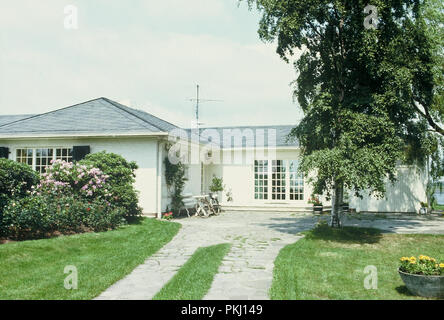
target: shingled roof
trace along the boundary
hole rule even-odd
[[[130,108],[104,97],[100,98],[38,115],[4,116],[0,116],[0,137],[28,136],[84,134],[90,135],[99,134],[148,134],[165,133],[178,127],[163,120],[143,111]]]
[[[200,141],[203,143],[211,142],[216,144],[216,139],[213,139],[212,135],[217,132],[220,145],[221,148],[241,148],[257,146],[263,142],[255,140],[262,134],[264,135],[264,147],[268,147],[270,142],[271,142],[270,146],[283,147],[299,147],[299,142],[295,139],[289,139],[289,135],[291,131],[296,125],[276,125],[274,126],[241,126],[200,128]],[[242,139],[236,139],[230,136],[236,133],[238,129]],[[231,138],[231,142],[228,142],[228,145],[224,145],[224,139],[228,139]],[[187,129],[188,132],[192,131],[192,129]],[[275,133],[275,143],[273,136]]]
[[[28,114],[26,115],[0,115],[0,126],[13,122],[27,118],[34,116],[33,114]]]
[[[45,113],[34,115],[14,115],[0,116],[0,138],[61,136],[128,135],[162,135],[170,132],[178,127],[144,111],[131,108],[104,97]],[[278,125],[276,126],[252,126],[200,128],[200,143],[217,143],[217,139],[212,141],[210,137],[215,129],[219,136],[220,147],[223,148],[224,135],[228,135],[236,130],[242,135],[242,139],[232,139],[228,146],[233,148],[256,146],[256,140],[263,131],[265,148],[269,145],[269,133],[276,133],[276,147],[295,147],[299,146],[297,141],[287,139],[294,125]],[[196,133],[190,129],[187,130],[189,138]]]

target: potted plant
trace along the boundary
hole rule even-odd
[[[209,191],[218,195],[218,198],[221,199],[221,194],[225,187],[223,183],[223,178],[219,178],[214,175],[213,176],[212,183],[209,188]]]
[[[322,203],[317,196],[313,196],[309,199],[308,203],[313,204],[313,213],[316,214],[316,213],[321,214],[323,211],[323,205]]]
[[[401,257],[401,264],[398,270],[401,278],[409,291],[413,294],[419,296],[431,298],[444,298],[444,262],[438,263],[436,259],[421,254],[418,258],[414,257]]]
[[[424,202],[420,202],[420,207],[421,205],[419,213],[422,214],[427,214],[427,212],[428,204]]]

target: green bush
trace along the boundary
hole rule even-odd
[[[0,159],[0,236],[4,235],[5,231],[5,228],[2,221],[3,210],[10,200],[24,198],[27,194],[33,185],[37,183],[38,179],[38,174],[30,166],[7,159]]]
[[[11,200],[5,208],[3,219],[7,236],[12,239],[34,239],[52,236],[55,232],[66,233],[72,232],[76,233],[88,231],[104,231],[115,228],[124,223],[124,211],[119,208],[114,208],[104,201],[100,200],[95,200],[88,202],[79,196],[67,195],[63,195],[55,196],[51,194],[34,194],[18,200]]]
[[[141,209],[138,204],[138,194],[134,187],[135,177],[135,170],[139,168],[135,162],[129,162],[121,156],[116,154],[104,152],[95,153],[87,155],[86,158],[78,163],[80,165],[89,165],[99,169],[108,176],[106,180],[107,184],[107,190],[112,196],[110,202],[113,207],[120,207],[125,209],[127,217],[137,216],[141,214]]]
[[[29,165],[6,159],[0,159],[0,210],[8,203],[10,199],[24,197],[31,188],[34,185],[38,182],[39,176]]]

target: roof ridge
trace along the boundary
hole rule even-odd
[[[157,125],[154,124],[149,122],[145,119],[136,114],[135,114],[131,111],[136,111],[143,112],[170,125],[176,127],[178,127],[176,125],[169,122],[154,115],[143,110],[136,109],[122,104],[105,97],[101,97],[104,99],[108,102],[112,104],[116,107],[134,116],[148,124],[157,128],[162,131],[164,131],[164,129],[163,129]],[[127,108],[128,110],[124,109]],[[121,107],[126,107],[124,108]]]
[[[128,107],[123,105],[120,106],[119,103],[104,97],[101,98],[107,101],[107,102],[112,104],[112,105],[120,110],[125,112],[141,120],[145,123],[157,128],[158,129],[162,132],[164,132],[164,130],[158,126],[154,124],[150,123],[141,117],[126,109],[121,106],[123,106],[130,109],[132,109]]]
[[[102,99],[103,98],[97,98],[93,99],[72,105],[58,109],[46,112],[39,114],[34,115],[26,118],[17,120],[12,122],[1,125],[0,124],[0,128],[8,125],[17,123],[18,122],[27,120],[39,117],[45,115],[63,110],[81,105],[82,104],[88,103],[94,101]]]

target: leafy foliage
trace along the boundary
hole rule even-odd
[[[104,201],[97,199],[92,200],[89,202],[78,196],[71,195],[39,194],[34,194],[18,200],[11,201],[5,209],[3,218],[3,222],[7,231],[7,236],[12,239],[29,239],[44,238],[53,235],[54,232],[67,233],[71,232],[98,231],[104,231],[115,228],[125,222],[123,209],[111,207]]]
[[[223,178],[219,178],[215,176],[213,176],[212,183],[209,188],[210,191],[213,192],[218,192],[223,191],[225,187],[223,183]]]
[[[25,164],[6,159],[0,159],[0,237],[6,233],[6,227],[3,222],[3,215],[4,207],[12,200],[21,198],[26,196],[28,192],[30,192],[32,186],[38,182],[38,174],[27,165]]]
[[[30,191],[32,186],[36,184],[39,178],[37,173],[29,166],[25,164],[6,159],[0,159],[0,212],[10,199],[22,197],[26,196],[27,192]]]
[[[183,207],[183,192],[185,185],[185,169],[184,165],[180,162],[176,164],[171,163],[167,156],[164,160],[166,184],[170,194],[171,198],[171,208],[174,213],[179,213],[181,208]]]
[[[299,139],[303,153],[301,167],[308,177],[311,171],[316,173],[312,181],[315,193],[331,193],[334,200],[333,215],[337,215],[345,188],[352,190],[360,197],[365,189],[379,197],[384,194],[386,178],[394,182],[397,160],[404,160],[423,164],[425,160],[437,146],[437,141],[428,133],[426,120],[418,120],[418,104],[431,107],[436,89],[436,62],[434,58],[437,45],[427,33],[425,10],[430,0],[376,0],[371,3],[378,8],[378,29],[367,29],[364,25],[366,0],[318,0],[314,1],[246,0],[251,5],[256,4],[256,8],[263,13],[259,28],[259,35],[265,41],[277,41],[277,53],[287,62],[297,50],[301,55],[294,64],[298,77],[294,84],[294,96],[304,112],[304,119],[292,132],[291,137]]]
[[[137,216],[141,214],[141,209],[138,204],[138,193],[134,187],[135,179],[135,172],[138,168],[137,163],[128,161],[121,156],[113,153],[107,153],[106,150],[98,153],[88,154],[85,159],[77,164],[82,165],[91,166],[100,169],[107,177],[107,189],[106,193],[110,193],[113,197],[109,200],[112,206],[125,208],[127,217]]]

